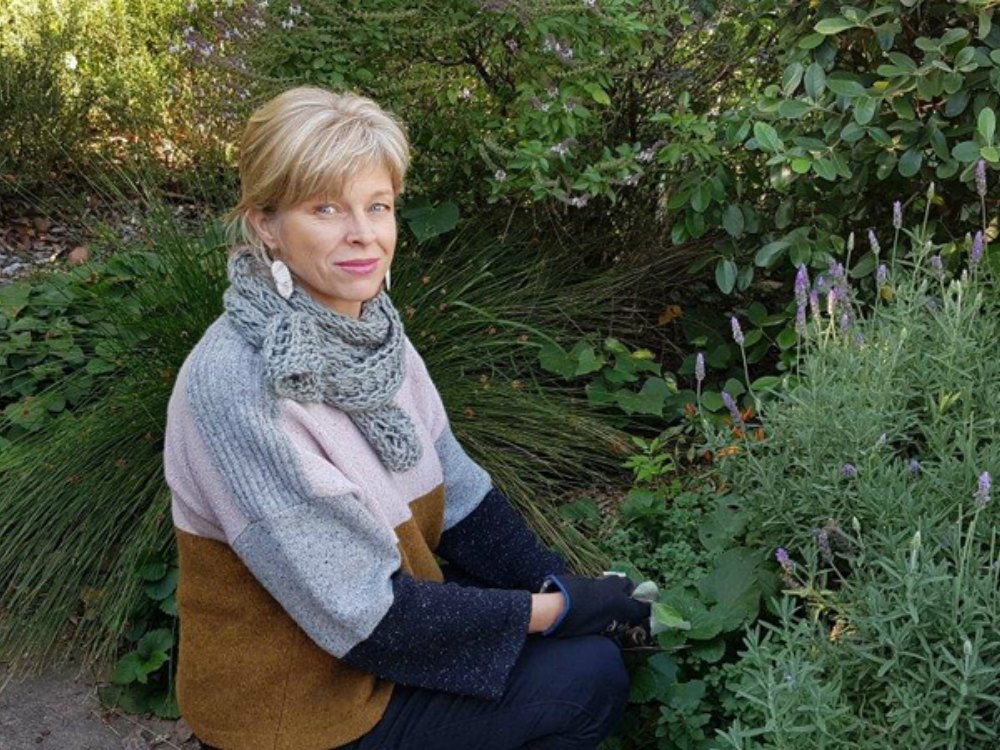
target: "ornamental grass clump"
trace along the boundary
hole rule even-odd
[[[1000,747],[1000,516],[992,499],[992,481],[1000,467],[1000,357],[1000,304],[995,263],[983,233],[972,244],[932,245],[923,231],[904,232],[914,239],[914,250],[876,278],[860,280],[862,289],[881,291],[870,281],[893,288],[845,331],[838,324],[842,304],[862,310],[833,291],[843,277],[837,267],[827,273],[826,290],[835,300],[812,320],[800,340],[797,386],[771,398],[763,418],[767,439],[720,464],[726,479],[746,501],[748,542],[771,547],[787,588],[775,607],[776,618],[747,636],[741,661],[729,668],[728,686],[738,695],[729,729],[719,738],[719,748],[877,748],[898,747],[986,749]]]

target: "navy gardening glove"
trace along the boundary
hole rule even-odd
[[[542,636],[565,637],[594,634],[612,634],[623,626],[635,626],[648,622],[651,611],[650,603],[630,598],[636,584],[625,576],[606,575],[596,579],[567,573],[546,576],[539,593],[559,590],[564,596],[566,604],[558,620],[549,628],[542,632]]]

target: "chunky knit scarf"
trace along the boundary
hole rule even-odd
[[[278,294],[269,269],[245,247],[236,248],[226,266],[230,285],[222,296],[226,312],[235,329],[264,357],[266,376],[276,395],[304,402],[323,402],[346,412],[389,470],[403,472],[417,465],[423,451],[411,418],[392,402],[405,376],[404,330],[397,311],[385,291],[362,303],[359,320],[340,314],[314,301],[310,295],[297,286],[287,301]]]

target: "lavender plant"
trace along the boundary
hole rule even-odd
[[[1000,736],[1000,704],[995,690],[1000,681],[1000,549],[992,480],[1000,466],[1000,447],[994,438],[1000,425],[1000,364],[994,355],[1000,324],[1000,295],[987,256],[987,231],[977,233],[958,268],[958,247],[934,244],[924,226],[911,230],[893,227],[912,242],[912,253],[874,271],[878,287],[893,289],[864,317],[845,273],[836,264],[810,289],[804,280],[796,284],[796,304],[817,300],[801,335],[798,386],[771,399],[763,419],[767,439],[721,463],[726,480],[746,499],[748,543],[772,544],[785,585],[785,596],[777,605],[778,619],[747,635],[742,661],[728,667],[728,686],[737,695],[730,727],[719,735],[717,747],[736,748],[994,748]],[[824,293],[828,307],[817,309]]]

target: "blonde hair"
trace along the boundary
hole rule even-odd
[[[248,244],[262,261],[270,262],[264,243],[249,220],[250,209],[268,212],[294,205],[317,196],[339,196],[348,180],[367,168],[385,167],[389,172],[395,194],[402,193],[409,160],[409,146],[402,124],[372,100],[352,93],[337,93],[313,86],[304,86],[288,90],[268,101],[252,114],[242,135],[239,162],[241,199],[227,218],[227,232],[231,245]]]

